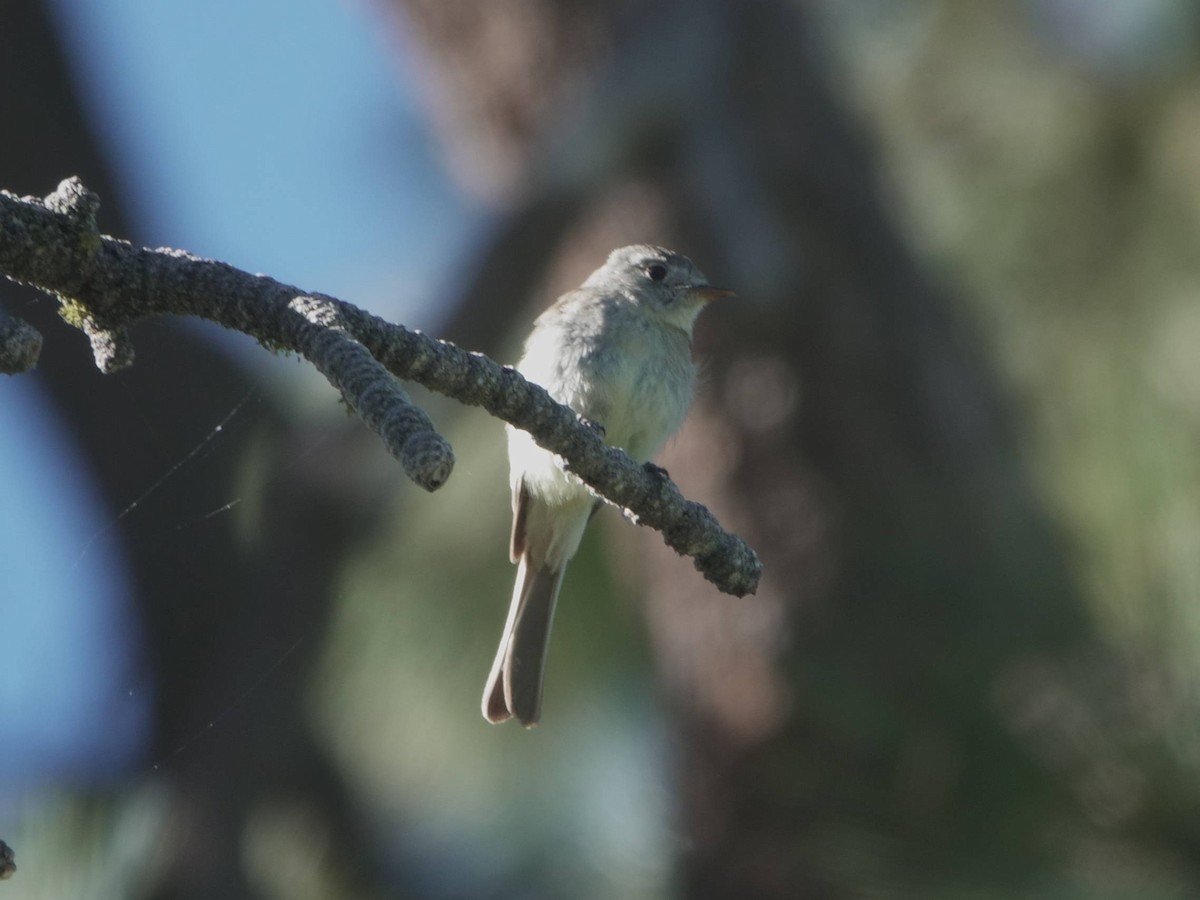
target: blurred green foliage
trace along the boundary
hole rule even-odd
[[[806,672],[818,721],[831,728],[804,747],[813,756],[858,744],[906,748],[894,788],[905,822],[831,813],[807,840],[845,896],[986,900],[1005,897],[1163,900],[1196,896],[1194,836],[1200,799],[1200,263],[1200,68],[1196,6],[1178,1],[822,0],[809,4],[821,38],[816,50],[840,100],[869,137],[896,230],[978,336],[999,379],[1034,495],[1059,527],[1063,552],[1085,602],[1126,668],[1080,660],[1015,662],[995,686],[995,705],[1029,756],[1028,768],[998,766],[993,782],[970,784],[977,810],[998,810],[1012,822],[967,822],[949,836],[938,818],[942,792],[951,791],[962,752],[935,724],[918,730],[845,668],[817,659]],[[631,548],[656,536],[614,534],[615,513],[606,511],[568,573],[549,663],[544,725],[532,732],[487,726],[475,712],[512,586],[506,551],[509,505],[501,426],[481,414],[423,398],[459,453],[455,476],[434,496],[395,482],[391,523],[354,551],[338,587],[336,611],[311,689],[310,721],[377,835],[383,857],[402,847],[409,885],[430,897],[664,897],[674,894],[672,859],[684,847],[673,780],[677,751],[654,689],[633,584]],[[322,853],[321,825],[285,811],[255,817],[247,853],[265,896],[348,896],[338,884],[286,876]],[[126,833],[129,816],[117,810],[99,829],[86,800],[51,800],[7,841],[17,847],[21,882],[38,858],[80,858],[93,831],[103,847]],[[805,758],[765,753],[756,762],[781,796],[821,795]],[[927,881],[910,885],[888,829],[931,834]],[[1056,789],[1078,801],[1092,829],[1083,834],[1034,789],[1035,769],[1065,775]],[[987,860],[986,842],[1008,832],[1027,855],[996,847],[990,871],[961,868],[952,851]],[[829,805],[861,813],[878,785],[839,786]],[[147,800],[131,841],[144,849],[161,809]],[[29,898],[104,896],[46,881]],[[1139,803],[1150,793],[1171,801],[1154,822],[1139,820]],[[88,871],[119,869],[119,855],[106,849]],[[963,709],[963,720],[979,719],[980,744],[994,738],[982,713]],[[998,604],[987,627],[1003,628],[1005,609]],[[143,873],[122,883],[132,893]]]

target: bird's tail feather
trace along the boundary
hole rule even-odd
[[[565,566],[557,570],[547,567],[536,569],[530,567],[527,554],[521,557],[505,629],[483,694],[482,713],[489,722],[498,723],[514,716],[527,728],[536,725],[540,715],[545,661],[552,621]]]

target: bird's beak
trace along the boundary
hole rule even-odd
[[[689,288],[689,293],[694,297],[705,303],[720,299],[736,297],[735,291],[705,285],[694,285]]]

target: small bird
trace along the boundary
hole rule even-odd
[[[682,424],[692,398],[696,371],[690,352],[694,321],[709,301],[734,294],[711,286],[690,259],[657,246],[635,245],[617,249],[579,288],[563,295],[536,320],[517,370],[596,427],[610,445],[623,448],[636,462],[647,462]],[[552,453],[538,446],[529,434],[511,426],[507,428],[513,512],[510,558],[519,568],[502,638],[482,698],[482,715],[496,724],[515,716],[526,728],[536,726],[540,715],[545,661],[554,610],[567,563],[578,550],[586,525],[602,502],[576,477],[565,472]]]

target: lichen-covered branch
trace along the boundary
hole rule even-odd
[[[341,392],[346,401],[381,438],[412,480],[431,491],[446,482],[455,462],[451,447],[434,429],[427,415],[411,403],[397,381],[356,340],[340,319],[337,302],[221,263],[170,249],[149,250],[98,233],[95,224],[96,199],[75,179],[66,179],[45,202],[0,191],[0,272],[59,296],[62,318],[84,331],[91,343],[98,368],[108,373],[132,364],[134,352],[127,328],[139,320],[162,314],[195,315],[253,336],[268,348],[296,352],[311,362]]]
[[[741,596],[755,591],[762,567],[756,555],[741,539],[724,531],[705,507],[686,500],[661,470],[640,466],[620,450],[609,447],[568,408],[553,401],[543,389],[484,356],[385,321],[341,300],[308,292],[177,250],[140,248],[97,232],[95,224],[96,199],[75,179],[68,179],[45,201],[0,191],[0,273],[59,296],[63,317],[89,335],[98,366],[107,373],[133,362],[128,326],[161,314],[193,315],[250,335],[270,349],[294,351],[315,364],[375,432],[416,482],[432,491],[445,482],[453,466],[453,453],[425,414],[408,400],[395,378],[414,381],[467,404],[478,406],[528,432],[543,446],[561,456],[565,466],[632,520],[657,529],[673,549],[694,559],[697,569],[722,591]],[[9,328],[0,320],[0,361]]]

